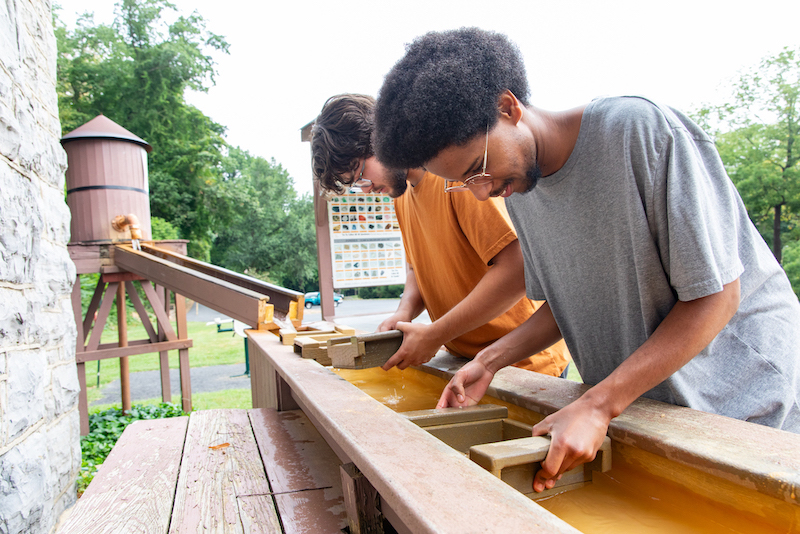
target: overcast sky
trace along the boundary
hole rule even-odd
[[[227,129],[227,141],[263,158],[273,158],[290,172],[299,193],[311,192],[310,145],[300,142],[300,128],[315,118],[328,96],[344,92],[359,92],[376,96],[386,72],[403,56],[405,44],[428,31],[474,26],[507,34],[522,50],[531,84],[531,103],[550,110],[570,108],[602,95],[641,94],[689,112],[705,102],[718,102],[728,96],[723,84],[767,55],[774,55],[786,46],[800,46],[800,0],[725,1],[675,0],[664,2],[607,0],[603,1],[536,0],[478,1],[406,0],[402,2],[307,0],[171,0],[183,15],[196,9],[206,20],[208,30],[224,36],[231,46],[229,55],[219,55],[217,83],[207,94],[188,94],[188,100]],[[62,6],[61,17],[70,27],[78,12],[95,12],[95,22],[112,22],[113,0],[53,0]]]

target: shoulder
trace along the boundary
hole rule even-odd
[[[620,96],[599,98],[591,102],[587,108],[590,112],[589,116],[594,124],[600,126],[608,132],[618,127],[621,132],[647,134],[654,136],[670,136],[676,133],[689,136],[698,141],[711,141],[706,133],[690,118],[686,114],[679,110],[642,96]]]

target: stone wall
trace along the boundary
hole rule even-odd
[[[70,214],[64,199],[66,156],[59,143],[61,136],[56,93],[56,43],[52,27],[50,0],[7,0],[0,3],[0,497],[0,533],[52,532],[59,514],[76,501],[76,479],[80,468],[79,417],[77,407],[79,388],[75,363],[76,331],[69,298],[76,272],[67,252]]]

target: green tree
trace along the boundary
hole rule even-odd
[[[302,291],[309,291],[317,286],[316,241],[313,220],[313,202],[308,195],[297,197],[291,178],[281,165],[237,148],[231,148],[222,165],[222,178],[218,195],[226,197],[225,204],[233,211],[227,215],[230,222],[218,230],[212,252],[212,262],[230,269],[260,277],[278,285]]]
[[[732,101],[723,105],[703,108],[698,117],[707,130],[716,134],[716,142],[722,159],[730,176],[742,196],[751,218],[772,248],[774,254],[780,263],[785,241],[796,239],[796,230],[800,209],[800,155],[798,151],[800,128],[798,101],[800,94],[800,49],[786,48],[775,56],[763,59],[757,67],[744,73],[734,83]]]
[[[151,213],[169,222],[178,228],[182,237],[190,240],[189,249],[191,255],[207,260],[213,233],[208,230],[215,223],[216,205],[204,191],[217,180],[224,142],[224,128],[184,101],[185,90],[206,91],[214,81],[215,65],[211,52],[227,53],[228,45],[222,37],[207,31],[205,21],[196,11],[188,16],[176,16],[171,24],[166,22],[167,13],[175,11],[175,6],[165,0],[121,0],[116,7],[116,17],[113,25],[95,25],[90,14],[78,19],[77,28],[70,31],[54,16],[55,31],[58,43],[57,86],[62,131],[66,133],[102,113],[150,143],[155,148],[149,156]]]

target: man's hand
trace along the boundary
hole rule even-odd
[[[403,321],[403,322],[411,320],[397,312],[386,319],[377,327],[376,332],[383,332],[391,330],[395,330],[397,323]]]
[[[432,326],[427,324],[395,321],[394,328],[403,332],[403,341],[401,346],[395,354],[383,365],[382,369],[387,371],[395,366],[402,370],[410,366],[419,365],[430,361],[442,345],[443,341],[436,338]],[[380,328],[392,318],[381,324]]]
[[[481,400],[489,386],[494,375],[481,361],[472,360],[458,370],[445,388],[435,408],[458,407],[463,407],[475,405]]]
[[[612,417],[601,407],[596,406],[582,397],[549,416],[533,427],[533,436],[550,434],[552,440],[548,454],[534,478],[533,491],[540,492],[552,488],[565,472],[594,459],[606,435]]]

